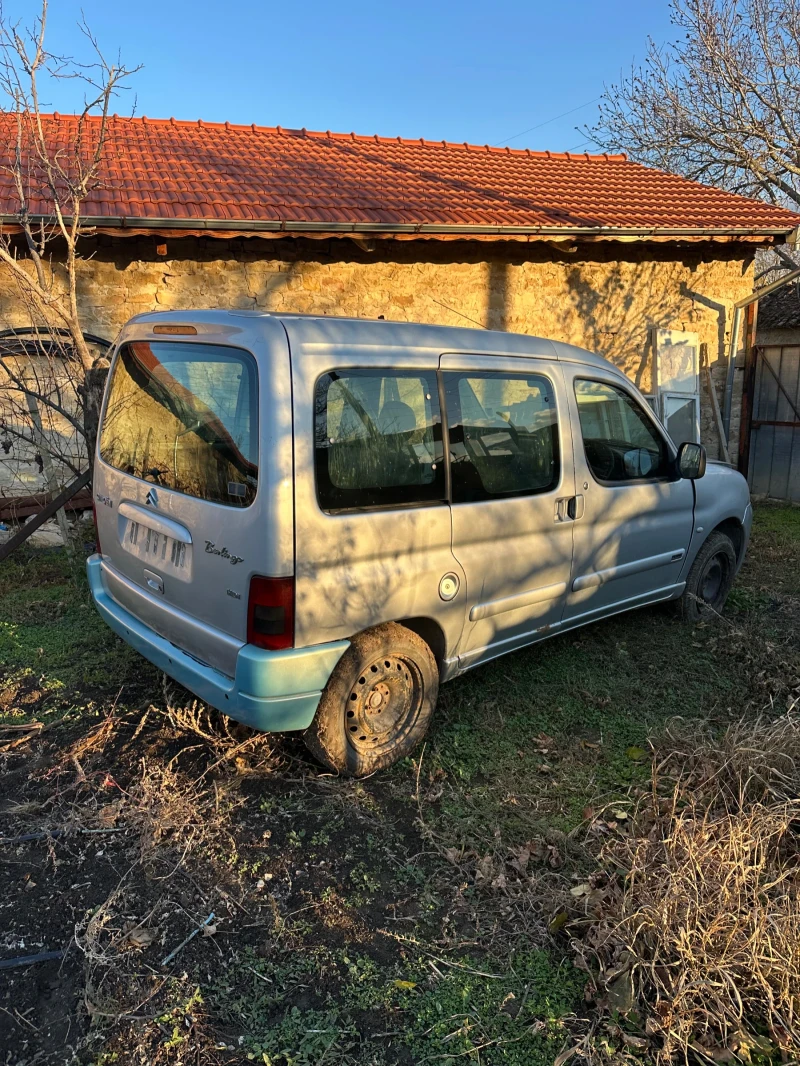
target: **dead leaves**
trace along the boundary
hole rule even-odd
[[[143,950],[150,946],[157,939],[157,931],[149,928],[137,928],[130,931],[127,936],[127,942],[133,947]]]
[[[560,909],[551,919],[548,925],[548,932],[552,935],[554,935],[562,930],[566,925],[569,919],[568,912],[564,909]]]
[[[480,855],[474,851],[463,848],[447,847],[442,849],[442,855],[454,866],[472,866],[475,885],[488,885],[493,888],[505,888],[512,881],[526,880],[531,877],[530,865],[545,865],[553,870],[561,869],[564,864],[563,848],[549,842],[541,835],[520,845],[502,847],[498,839],[498,849]]]
[[[602,708],[609,706],[612,702],[611,697],[607,695],[603,696],[598,695],[585,690],[580,690],[579,694],[582,699],[587,705]]]
[[[628,968],[621,971],[613,972],[605,977],[605,987],[604,1004],[608,1010],[623,1016],[629,1014],[637,1004],[632,971]],[[647,1046],[648,1041],[643,1041],[644,1046]]]
[[[514,879],[530,879],[529,865],[533,864],[546,865],[552,869],[560,869],[564,864],[563,851],[553,844],[549,844],[543,837],[536,837],[521,845],[508,847],[503,858],[496,855],[486,854],[478,861],[476,869],[476,884],[482,881],[491,881],[492,887],[505,886],[509,874],[512,870]]]
[[[580,1045],[576,1045],[560,1053],[554,1061],[553,1066],[564,1066],[580,1049]]]

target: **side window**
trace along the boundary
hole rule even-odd
[[[578,379],[574,384],[586,457],[593,474],[599,481],[619,482],[669,477],[670,473],[670,457],[665,440],[636,400],[623,389],[602,382]]]
[[[350,369],[326,374],[317,381],[315,400],[315,459],[318,501],[324,511],[400,506],[436,502],[446,500],[441,421],[436,372],[429,371],[364,370]]]
[[[537,494],[552,490],[558,482],[560,469],[557,418],[553,387],[545,377],[538,375],[516,376],[501,374],[446,373],[445,377],[451,462],[452,499],[454,503]]]

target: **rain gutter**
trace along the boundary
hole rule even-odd
[[[605,236],[645,240],[649,237],[742,237],[785,238],[792,231],[786,227],[652,227],[488,225],[367,222],[323,222],[272,220],[204,218],[168,218],[86,215],[82,222],[88,227],[128,229],[233,231],[244,232],[326,233],[419,234],[510,236],[522,235],[556,237]],[[19,217],[13,214],[0,214],[0,225],[19,225]],[[52,216],[30,216],[34,224],[54,224],[57,220]],[[64,222],[71,223],[71,218],[65,215]]]

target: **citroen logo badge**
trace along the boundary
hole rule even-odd
[[[158,502],[158,496],[155,488],[151,488],[148,492],[146,498],[146,504],[153,507],[157,506]]]

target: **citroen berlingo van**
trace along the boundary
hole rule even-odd
[[[124,327],[114,347],[93,474],[99,550],[87,563],[95,605],[114,632],[207,704],[258,730],[300,732],[322,763],[343,774],[366,775],[410,753],[429,727],[440,683],[507,652],[622,611],[659,601],[678,600],[689,617],[721,609],[744,555],[752,522],[748,487],[736,470],[707,460],[700,444],[673,442],[633,384],[605,359],[569,345],[531,336],[403,323],[239,311],[139,314]]]

